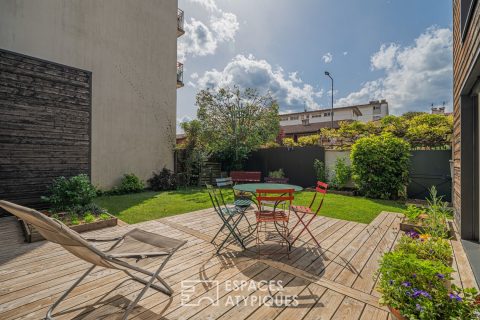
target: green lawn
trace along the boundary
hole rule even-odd
[[[99,197],[94,201],[99,205],[105,208],[120,219],[130,224],[141,222],[207,208],[212,207],[208,194],[205,189],[189,189],[187,190],[181,190],[165,192],[146,192],[124,195]],[[381,211],[402,212],[405,207],[403,204],[392,201],[368,199],[361,197],[354,197],[332,194],[327,194],[324,204],[320,214],[329,217],[365,223],[371,222]],[[314,193],[307,191],[296,193],[294,203],[298,205],[308,205]]]

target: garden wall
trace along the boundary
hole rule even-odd
[[[269,172],[282,168],[289,179],[289,183],[306,187],[315,186],[316,178],[313,166],[314,160],[318,159],[325,162],[325,151],[323,147],[317,146],[307,146],[309,147],[294,148],[278,147],[280,148],[263,149],[253,152],[247,161],[245,169],[249,171],[262,171],[262,178],[268,176]]]
[[[336,158],[346,158],[349,165],[350,163],[349,151],[326,150],[322,147],[314,146],[306,147],[262,149],[255,152],[250,156],[246,164],[246,170],[262,171],[262,177],[268,176],[269,172],[282,168],[285,172],[286,176],[290,178],[290,183],[306,187],[313,186],[315,182],[315,173],[313,167],[314,158],[324,161],[330,178],[333,177]],[[408,198],[415,199],[425,199],[428,195],[428,190],[432,185],[436,186],[439,194],[443,196],[446,201],[451,201],[452,183],[450,168],[451,150],[412,150],[410,173],[410,182],[407,188],[407,192]]]

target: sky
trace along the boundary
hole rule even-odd
[[[366,103],[371,100],[384,99],[388,100],[390,114],[399,115],[408,111],[429,111],[432,103],[436,106],[445,104],[448,110],[452,110],[452,2],[444,0],[179,0],[178,6],[185,12],[185,35],[178,38],[178,60],[184,63],[184,87],[177,90],[177,124],[196,118],[195,94],[202,89],[236,85],[242,88],[250,87],[255,88],[262,94],[269,92],[279,103],[280,113],[329,108],[331,101],[331,81],[323,72],[329,71],[334,79],[334,107]]]

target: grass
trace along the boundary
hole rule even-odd
[[[145,192],[125,195],[107,196],[99,197],[94,202],[105,208],[120,219],[130,224],[151,220],[207,208],[212,207],[208,194],[205,189],[189,189],[165,192]],[[323,207],[319,215],[340,219],[354,221],[364,223],[369,223],[382,211],[401,212],[405,209],[405,205],[394,201],[369,199],[361,197],[355,197],[332,194],[327,194]],[[294,204],[299,205],[308,205],[314,193],[308,191],[296,193]]]

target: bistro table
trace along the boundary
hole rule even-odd
[[[251,195],[256,196],[256,190],[273,190],[292,189],[296,192],[302,191],[304,189],[300,186],[288,184],[270,183],[250,183],[246,184],[237,184],[232,188],[236,191],[253,194]],[[279,234],[288,244],[289,251],[291,246],[291,242],[283,236],[279,230],[276,221],[275,224],[275,228]],[[247,236],[242,239],[242,242],[254,233],[258,227],[256,224],[254,230],[247,235]],[[258,203],[256,203],[256,204],[258,208]]]

